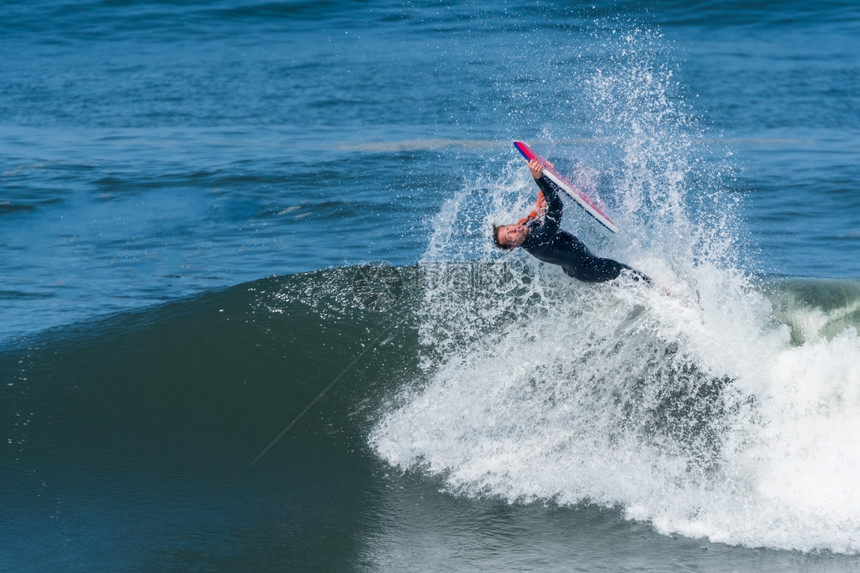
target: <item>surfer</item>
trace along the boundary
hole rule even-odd
[[[524,218],[513,224],[499,226],[493,224],[493,239],[496,246],[505,250],[511,250],[517,247],[522,247],[537,259],[547,263],[559,265],[567,275],[586,282],[603,282],[615,279],[625,272],[631,275],[634,279],[643,281],[650,285],[651,281],[646,275],[612,259],[595,257],[578,238],[560,228],[563,204],[554,186],[543,174],[543,166],[538,160],[531,160],[528,164],[533,178],[540,189],[535,209]]]

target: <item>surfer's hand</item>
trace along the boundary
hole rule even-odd
[[[539,179],[542,177],[543,165],[542,163],[535,159],[529,161],[528,165],[534,179]],[[554,168],[554,166],[551,162],[547,161],[546,165],[551,168]]]

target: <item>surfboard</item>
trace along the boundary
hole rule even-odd
[[[590,215],[606,228],[614,233],[618,233],[618,228],[610,218],[583,192],[569,180],[554,168],[549,166],[546,160],[521,141],[514,141],[515,148],[525,157],[527,161],[536,160],[540,162],[543,166],[543,172],[546,177],[569,196]]]

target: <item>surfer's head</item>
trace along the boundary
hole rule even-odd
[[[525,241],[529,233],[529,229],[525,224],[512,224],[499,226],[495,224],[492,225],[493,233],[493,240],[495,245],[500,248],[506,250],[511,250],[522,245]]]

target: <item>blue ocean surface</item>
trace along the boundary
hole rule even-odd
[[[5,2],[0,20],[0,377],[3,450],[0,466],[0,571],[171,570],[546,570],[857,571],[860,551],[860,499],[856,492],[860,417],[860,7],[856,2],[430,2],[95,1]],[[562,224],[600,255],[616,258],[650,275],[658,286],[580,284],[520,252],[502,253],[491,245],[490,224],[517,220],[530,210],[537,191],[512,141],[524,140],[603,205],[622,231],[612,236],[569,201]]]

